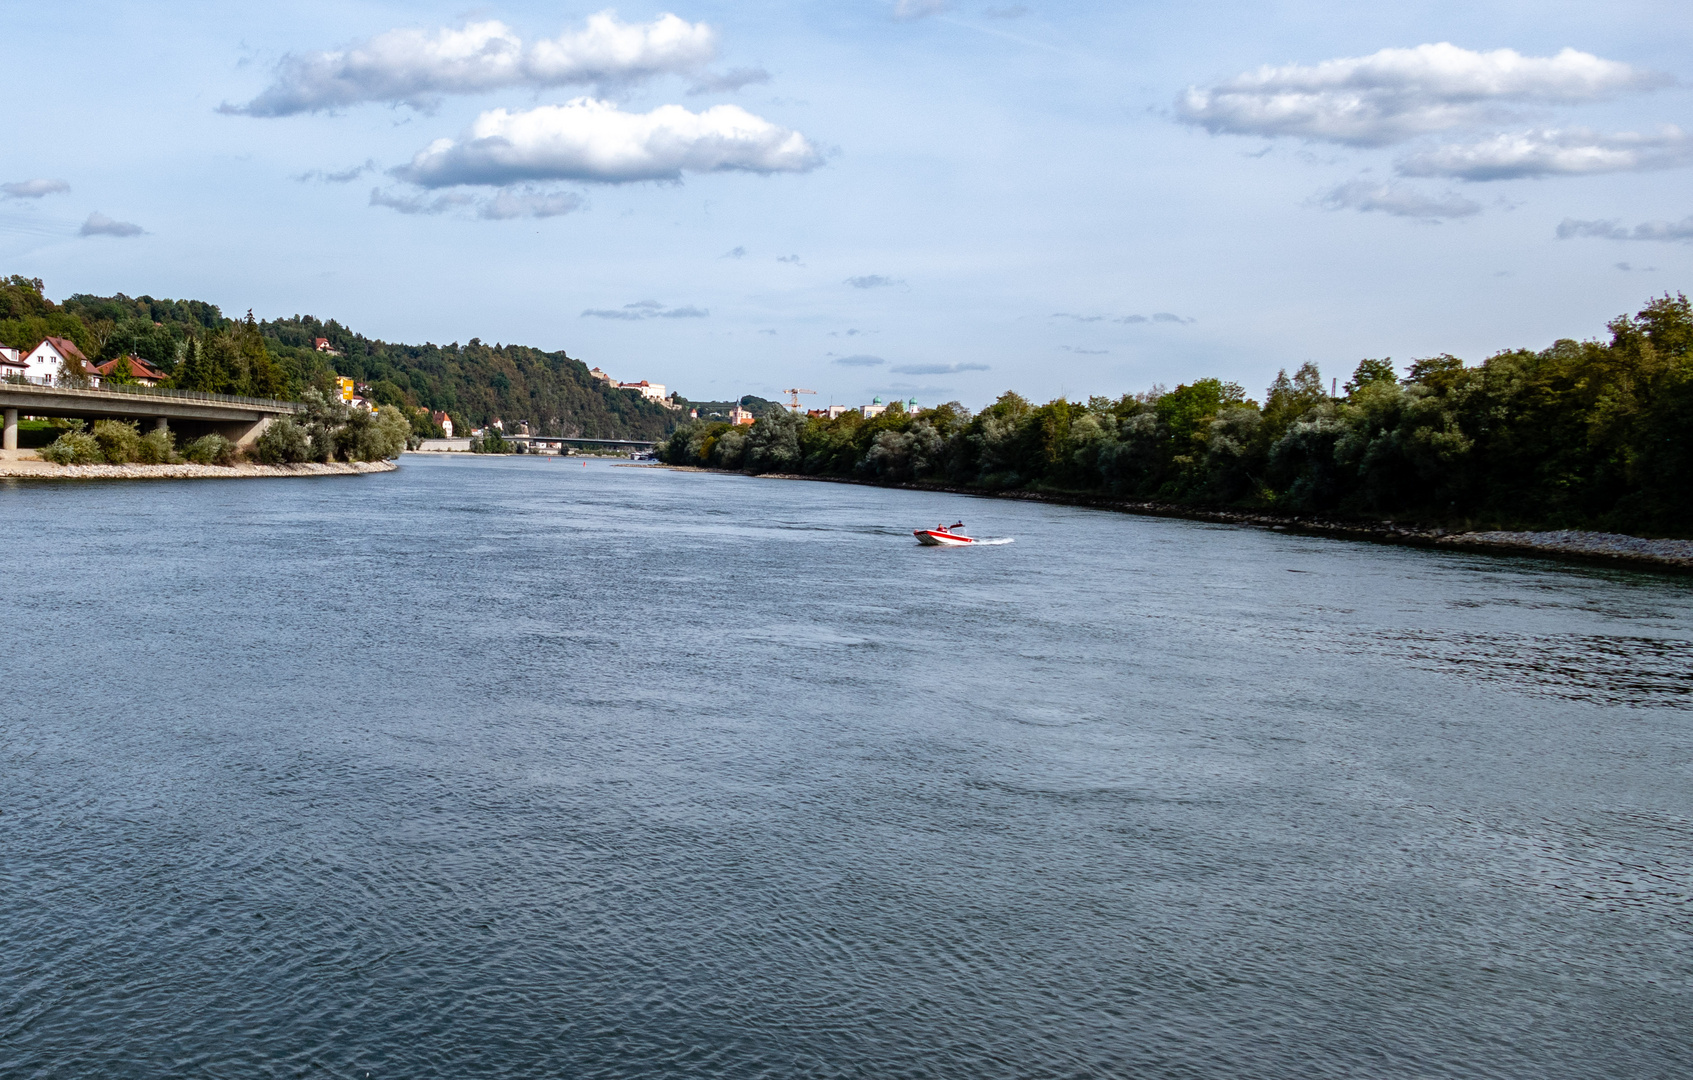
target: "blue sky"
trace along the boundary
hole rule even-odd
[[[923,0],[623,5],[300,3],[10,6],[0,18],[15,63],[0,175],[0,270],[45,278],[50,295],[116,291],[213,300],[230,312],[313,313],[393,341],[506,341],[563,349],[622,378],[659,380],[697,400],[810,386],[823,402],[857,403],[877,394],[981,405],[1008,387],[1035,397],[1109,395],[1216,374],[1259,394],[1278,368],[1312,360],[1342,380],[1360,358],[1453,352],[1474,362],[1499,349],[1602,334],[1604,321],[1657,293],[1687,289],[1693,264],[1693,25],[1679,3],[1248,4],[928,3]]]

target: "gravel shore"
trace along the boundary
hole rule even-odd
[[[389,472],[398,469],[398,463],[393,461],[345,463],[278,465],[241,464],[227,467],[191,464],[157,465],[99,465],[63,466],[44,461],[22,460],[18,461],[0,461],[0,478],[59,479],[143,479],[283,477],[349,475]]]
[[[1573,555],[1580,557],[1655,564],[1693,569],[1693,540],[1648,539],[1621,534],[1584,531],[1561,530],[1540,532],[1515,532],[1499,531],[1464,533],[1442,538],[1436,543],[1474,550],[1499,550],[1519,553]]]

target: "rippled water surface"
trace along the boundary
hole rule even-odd
[[[1687,579],[1376,546],[1008,501],[556,461],[408,459],[397,475],[276,481],[20,484],[0,489],[10,626],[0,656],[0,1075],[7,1077],[1687,1077],[1693,1069],[1693,593]],[[1016,542],[978,550],[919,549],[908,530],[961,516],[974,532]]]

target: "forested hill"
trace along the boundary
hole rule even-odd
[[[298,315],[278,320],[230,319],[216,305],[200,301],[76,294],[57,304],[46,297],[41,280],[14,276],[0,281],[0,343],[28,350],[48,335],[70,338],[95,362],[128,354],[139,356],[186,388],[238,394],[295,397],[312,385],[330,391],[337,375],[368,385],[371,400],[407,410],[420,434],[432,434],[428,412],[448,412],[459,432],[502,419],[508,432],[526,420],[535,433],[604,438],[661,438],[685,415],[592,378],[586,365],[566,354],[514,345],[488,345],[473,337],[468,343],[408,345],[364,337],[336,322]],[[317,337],[329,340],[339,355],[331,357],[312,348]]]
[[[258,324],[271,350],[295,368],[332,364],[338,373],[368,385],[372,400],[448,412],[459,425],[465,420],[478,427],[500,418],[510,432],[518,421],[527,421],[536,434],[560,434],[596,438],[660,438],[676,425],[679,414],[628,390],[611,389],[591,376],[587,365],[565,354],[509,344],[489,345],[474,337],[467,343],[409,345],[386,342],[357,334],[334,322],[301,315]],[[326,338],[341,355],[330,359],[312,349],[315,338]]]

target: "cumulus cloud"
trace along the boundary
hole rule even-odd
[[[344,170],[332,172],[320,169],[312,170],[293,176],[295,180],[303,183],[312,181],[339,184],[351,182],[367,172],[374,171],[377,167],[374,160],[367,160],[364,164]]]
[[[519,218],[543,218],[561,215],[579,209],[583,203],[582,197],[572,193],[549,192],[526,187],[513,187],[498,191],[491,197],[481,198],[465,192],[448,192],[432,196],[372,189],[369,205],[386,207],[405,214],[418,215],[436,215],[457,211],[463,211],[486,220],[505,220]]]
[[[1196,319],[1180,316],[1176,314],[1168,312],[1156,312],[1151,317],[1151,321],[1159,323],[1189,324],[1197,321]]]
[[[776,257],[776,262],[799,266],[804,266],[798,253]]]
[[[831,362],[838,365],[853,367],[867,367],[880,366],[886,363],[884,359],[876,356],[868,355],[853,355],[835,359]]]
[[[739,259],[744,258],[748,251],[742,246],[737,246],[724,254],[719,258]]]
[[[117,220],[97,211],[90,214],[78,231],[81,237],[106,236],[125,238],[142,235],[145,230],[133,223]]]
[[[880,274],[873,274],[853,277],[846,279],[844,283],[858,289],[870,289],[895,286],[904,284],[902,279],[894,279]]]
[[[428,188],[467,184],[501,186],[520,181],[568,179],[615,183],[649,180],[679,180],[683,172],[746,171],[765,173],[806,171],[821,163],[821,154],[799,133],[776,125],[733,105],[718,105],[697,114],[677,105],[665,105],[643,114],[623,112],[610,102],[581,97],[563,105],[550,105],[519,113],[501,109],[482,113],[459,139],[437,139],[393,175]]]
[[[626,321],[637,321],[658,318],[678,319],[685,318],[704,318],[709,316],[709,310],[691,306],[669,307],[655,300],[644,300],[625,305],[619,309],[589,309],[582,312],[580,317],[587,317]]]
[[[1396,171],[1402,176],[1449,177],[1471,181],[1483,181],[1554,175],[1576,175],[1673,167],[1693,160],[1693,138],[1671,125],[1654,136],[1629,132],[1608,134],[1585,129],[1545,129],[1499,134],[1470,142],[1441,145],[1409,156],[1396,164]]]
[[[1215,133],[1295,137],[1361,146],[1379,146],[1500,117],[1515,107],[1582,103],[1670,84],[1672,78],[1568,48],[1551,57],[1528,57],[1509,49],[1479,52],[1441,43],[1382,50],[1369,56],[1334,59],[1311,65],[1264,66],[1209,87],[1190,87],[1176,98],[1177,118]]]
[[[896,366],[889,369],[891,373],[911,375],[930,375],[985,371],[991,370],[990,365],[975,363],[952,363],[950,364],[912,364]]]
[[[692,74],[716,58],[716,32],[705,23],[691,24],[669,13],[649,23],[622,23],[611,10],[588,17],[583,29],[527,44],[505,24],[493,20],[469,23],[458,29],[397,29],[342,49],[285,56],[279,64],[273,82],[245,105],[224,104],[219,111],[262,117],[277,117],[338,108],[366,102],[402,103],[429,109],[442,95],[472,93],[519,85],[539,87],[635,81],[664,73]]]
[[[1144,315],[1132,315],[1124,316],[1113,321],[1126,324],[1143,323],[1147,322],[1150,320]]]
[[[732,69],[722,73],[710,73],[697,77],[687,92],[690,96],[712,93],[732,93],[751,85],[768,83],[772,76],[763,68],[749,67]]]
[[[942,12],[949,6],[946,0],[895,0],[893,18],[900,21],[908,21],[920,19]]]
[[[1440,196],[1431,196],[1408,186],[1360,179],[1339,185],[1317,198],[1317,205],[1328,210],[1352,209],[1362,212],[1381,212],[1396,216],[1433,221],[1469,216],[1481,212],[1480,204],[1450,192]]]
[[[1678,222],[1658,221],[1640,223],[1629,229],[1616,220],[1588,220],[1566,219],[1557,226],[1556,235],[1559,240],[1586,237],[1625,240],[1693,243],[1693,214]]]
[[[66,193],[71,190],[70,185],[64,179],[44,178],[26,180],[0,184],[0,191],[9,198],[22,199],[38,199],[50,194]]]

